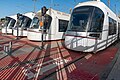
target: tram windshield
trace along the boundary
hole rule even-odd
[[[44,27],[43,27],[46,32],[47,28],[48,30],[51,24],[52,18],[52,17],[46,14],[44,17],[45,18],[44,21]],[[41,18],[43,17],[39,17],[39,20],[38,17],[34,17],[32,22],[31,27],[33,29],[39,29],[39,23],[42,19]]]
[[[30,29],[31,28],[38,29],[39,27],[39,19],[36,17],[34,17],[32,21]]]
[[[68,26],[68,29],[66,30],[70,31],[85,32],[85,31],[92,32],[97,32],[102,31],[102,27],[101,27],[103,23],[103,16],[104,18],[103,12],[99,9],[95,7],[91,6],[80,6],[82,7],[75,8],[73,11],[73,12],[71,16],[70,22]]]
[[[19,27],[20,27],[26,30],[28,28],[29,28],[31,21],[31,19],[25,16],[19,16]]]
[[[11,19],[8,26],[11,30],[12,28],[13,27],[14,27],[16,20],[15,19]]]
[[[24,18],[22,22],[21,28],[25,29],[26,31],[27,27],[28,29],[30,25],[32,20],[29,18],[25,16],[24,17]]]
[[[5,20],[6,18],[4,25],[4,27],[8,27],[8,25],[11,19],[10,17],[6,17]]]

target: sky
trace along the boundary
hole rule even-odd
[[[2,18],[6,16],[9,16],[14,15],[18,13],[24,13],[34,11],[34,1],[32,0],[0,0],[0,18]],[[48,8],[52,7],[53,9],[68,13],[69,13],[71,7],[73,9],[75,5],[76,5],[81,2],[90,1],[88,0],[36,0],[35,6],[36,6],[35,10],[36,12],[42,8],[40,7],[46,6]],[[116,6],[116,10],[118,15],[120,12],[120,7],[119,3],[120,5],[120,0],[110,0],[110,9],[111,7],[112,11],[115,11],[115,4]],[[107,2],[107,0],[100,0],[103,2],[107,5],[108,5]]]

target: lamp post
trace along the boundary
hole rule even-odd
[[[20,23],[19,18],[20,14],[18,12],[17,17],[17,21],[16,25],[17,31],[17,39],[16,37],[17,41],[19,38],[18,37],[19,31],[18,26],[19,28],[19,21]]]
[[[41,8],[42,18],[42,26],[41,24],[42,29],[42,33],[41,38],[42,44],[41,49],[44,49],[44,43],[43,45],[44,38],[43,40],[44,34],[44,21],[45,17],[44,17],[48,9],[44,6]]]
[[[35,12],[36,6],[35,5],[37,0],[32,0],[34,3],[34,14]]]

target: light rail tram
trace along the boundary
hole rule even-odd
[[[43,23],[44,25],[43,30],[44,28],[43,39],[44,41],[53,40],[63,39],[63,35],[65,32],[67,28],[70,17],[70,14],[65,13],[55,10],[51,8],[49,8],[45,15],[44,23]],[[42,27],[40,27],[39,23],[40,23],[42,18],[41,15],[41,9],[40,12],[39,10],[33,19],[30,27],[28,30],[27,38],[30,40],[35,41],[42,41],[41,37],[42,35]]]
[[[89,1],[87,2],[79,3],[73,10],[71,15],[70,22],[69,22],[67,30],[65,34],[65,47],[72,50],[77,51],[87,52],[91,52],[95,53],[96,52],[104,49],[113,43],[118,39],[120,38],[120,20],[115,13],[112,12],[103,2],[99,1]]]
[[[13,30],[13,35],[16,36],[27,36],[27,29],[29,28],[33,18],[35,15],[35,13],[31,12],[27,12],[29,13],[21,14],[17,17],[20,17],[18,18],[19,22],[19,25],[17,26],[17,24],[16,25]],[[18,27],[18,30],[17,32],[17,28]]]
[[[4,34],[4,33],[8,34],[12,34],[13,32],[12,28],[15,26],[17,18],[17,15],[13,15],[11,16],[7,16],[5,17],[5,21],[4,25],[2,29],[2,33]]]

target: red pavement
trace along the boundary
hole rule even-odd
[[[106,50],[98,53],[95,55],[94,55],[90,58],[88,60],[84,59],[80,61],[75,62],[74,64],[76,67],[76,69],[72,72],[71,73],[67,72],[68,80],[75,80],[77,78],[79,80],[100,80],[100,78],[102,73],[110,63],[113,59],[115,55],[115,53],[116,53],[118,49],[114,48],[110,48]]]
[[[94,55],[93,53],[90,57],[88,53],[84,54],[79,52],[69,51],[71,50],[66,50],[64,47],[60,46],[55,47],[50,49],[51,48],[47,48],[46,50],[39,51],[41,50],[37,48],[35,48],[38,44],[40,42],[34,42],[28,41],[27,39],[23,39],[25,40],[13,41],[14,44],[20,44],[16,46],[13,46],[13,50],[15,50],[13,53],[13,55],[10,55],[0,59],[0,80],[37,80],[41,79],[50,80],[99,80],[101,75],[100,74],[104,71],[106,67],[113,59],[118,49],[113,47],[114,48],[108,48]],[[11,40],[15,38],[12,36],[6,37],[0,36],[0,38],[1,38],[5,40]],[[23,50],[25,49],[27,50],[20,54],[15,53],[15,51]],[[88,54],[88,58],[82,57],[84,58],[80,58],[85,55]],[[53,43],[51,42],[47,42],[48,45]],[[0,42],[1,45],[5,44]],[[61,42],[59,41],[53,41],[56,42]]]

